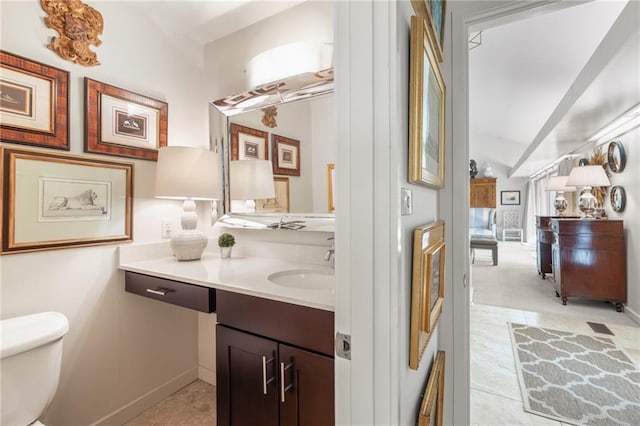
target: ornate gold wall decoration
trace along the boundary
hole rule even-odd
[[[262,118],[262,123],[266,126],[270,128],[275,128],[277,125],[276,119],[277,113],[277,108],[274,106],[270,106],[272,107],[267,107],[263,109],[262,110],[264,114]]]
[[[103,32],[103,19],[100,13],[80,0],[41,0],[41,6],[48,15],[44,20],[47,27],[56,30],[60,37],[53,37],[50,43],[47,47],[59,54],[64,59],[86,66],[99,65],[96,53],[89,49],[89,45],[99,46],[102,42],[97,38]]]
[[[590,158],[589,163],[591,165],[600,165],[604,168],[606,173],[607,156],[602,150],[599,146],[593,153]],[[606,187],[593,187],[591,191],[596,199],[598,207],[603,207],[606,194]]]

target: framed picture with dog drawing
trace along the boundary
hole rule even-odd
[[[128,242],[132,240],[133,164],[38,150],[2,147],[0,151],[1,164],[0,175],[3,182],[2,209],[1,254],[6,254],[104,244]]]

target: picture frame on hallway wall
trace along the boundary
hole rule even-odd
[[[84,152],[133,158],[144,160],[157,161],[158,149],[167,145],[168,103],[85,77],[85,139]]]
[[[4,51],[0,51],[0,141],[64,150],[70,150],[69,135],[69,75],[67,71],[38,62]]]
[[[445,295],[445,268],[446,264],[445,243],[445,221],[438,221],[415,228],[413,240],[413,259],[411,304],[409,365],[411,369],[417,370],[422,356],[440,316]]]
[[[418,426],[441,426],[443,423],[445,368],[445,360],[446,356],[444,351],[438,351],[435,357],[428,379],[425,391],[424,396],[421,402],[418,421]]]
[[[520,205],[520,191],[502,191],[500,192],[501,198],[501,205]]]
[[[334,185],[335,179],[335,163],[328,163],[327,166],[327,183],[328,205],[328,213],[335,213],[335,195],[334,197],[335,189]]]
[[[446,0],[412,0],[412,5],[416,15],[424,17],[426,23],[428,35],[434,46],[436,57],[439,63],[443,61],[444,34],[446,5]]]
[[[300,167],[300,141],[282,136],[273,134],[272,137],[272,155],[273,173],[278,175],[299,176],[301,172]]]
[[[231,123],[230,127],[231,139],[231,160],[248,160],[252,159],[269,160],[268,139],[268,133],[263,131],[234,123]]]
[[[437,189],[444,188],[445,119],[445,83],[432,45],[426,32],[425,20],[418,16],[411,16],[410,81],[409,130],[409,149],[408,182],[423,185]]]
[[[2,166],[0,170],[5,190],[2,195],[2,212],[1,253],[6,254],[125,242],[132,241],[133,164],[84,157],[56,152],[27,149],[0,147]]]

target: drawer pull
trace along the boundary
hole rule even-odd
[[[168,294],[166,293],[174,292],[172,291],[174,290],[170,289],[161,288],[153,290],[155,289],[146,288],[146,292],[151,293],[157,295],[164,296]]]

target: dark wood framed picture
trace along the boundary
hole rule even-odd
[[[428,186],[434,188],[444,188],[445,182],[444,158],[445,148],[445,85],[439,64],[436,59],[433,47],[425,30],[425,20],[418,16],[411,16],[410,76],[409,135],[409,149],[408,182]]]
[[[0,175],[3,182],[1,249],[2,254],[36,251],[95,245],[127,242],[132,240],[133,164],[90,158],[50,151],[0,147],[1,168]]]
[[[444,237],[445,225],[443,220],[418,227],[414,230],[411,306],[409,368],[418,369],[420,360],[440,316],[444,299],[445,274],[445,242]]]
[[[254,159],[269,160],[268,141],[268,133],[264,131],[259,130],[233,123],[230,124],[231,143],[231,160],[241,160]]]
[[[69,90],[69,72],[21,57],[4,51],[0,51],[0,141],[9,142],[65,150],[70,150],[69,135],[69,106],[68,102]]]
[[[282,136],[273,134],[272,137],[272,153],[273,173],[276,174],[294,176],[300,176],[300,141]]]
[[[445,364],[445,351],[438,351],[436,355],[435,360],[431,369],[426,387],[425,393],[422,400],[419,413],[418,426],[442,426],[443,422],[444,400]]]
[[[168,111],[168,103],[87,78],[85,78],[85,141],[84,148],[85,152],[134,158],[144,160],[157,161],[158,149],[167,145]]]

